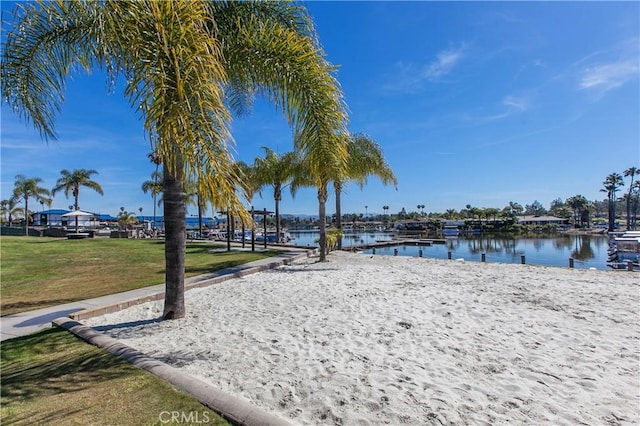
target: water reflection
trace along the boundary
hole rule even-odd
[[[436,244],[429,246],[400,245],[396,247],[377,248],[375,253],[383,255],[394,255],[395,249],[398,249],[398,255],[418,257],[420,249],[424,257],[447,259],[450,251],[453,258],[462,258],[472,261],[479,261],[484,253],[488,262],[520,263],[521,256],[525,256],[527,264],[534,264],[567,267],[569,258],[575,259],[575,268],[587,268],[608,269],[606,264],[607,258],[608,241],[606,237],[581,235],[520,237],[501,235],[468,235],[444,239],[444,244]],[[343,236],[343,247],[347,248],[354,245],[371,244],[377,241],[388,241],[397,235],[387,233],[350,233]],[[296,238],[292,243],[303,246],[317,246],[315,241],[320,235],[316,232],[306,232],[298,233],[294,231],[290,233]],[[412,236],[417,239],[430,237],[424,234]]]
[[[591,240],[590,236],[575,236],[574,241],[575,241],[574,248],[572,252],[572,258],[584,261],[596,258],[595,257],[595,252],[591,245]]]

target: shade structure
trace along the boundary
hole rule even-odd
[[[79,232],[79,226],[78,221],[80,217],[92,217],[95,215],[94,214],[87,212],[85,212],[80,210],[77,210],[61,215],[62,217],[71,218],[75,218],[75,235],[77,236],[81,235]],[[89,235],[87,234],[82,234],[84,239],[84,235]],[[69,238],[69,233],[68,236]]]
[[[87,212],[86,212],[79,210],[75,210],[65,214],[60,215],[63,217],[79,217],[90,216],[94,216],[94,214]]]

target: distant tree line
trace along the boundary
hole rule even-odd
[[[589,201],[585,196],[578,194],[565,199],[557,198],[551,202],[549,208],[545,208],[537,199],[530,204],[522,205],[516,202],[511,202],[502,208],[492,207],[477,207],[467,204],[465,208],[460,210],[448,209],[444,212],[424,212],[425,204],[416,205],[417,210],[407,211],[404,207],[396,213],[388,213],[389,207],[385,205],[380,206],[384,213],[372,213],[366,215],[362,213],[344,213],[341,218],[343,222],[373,221],[385,223],[403,220],[423,220],[427,218],[434,220],[500,220],[516,222],[518,216],[528,215],[535,216],[549,215],[564,219],[569,219],[574,227],[583,228],[591,226],[593,219],[607,219],[607,228],[611,231],[615,229],[615,220],[620,216],[626,218],[626,229],[637,229],[638,212],[640,204],[640,180],[636,179],[640,174],[640,170],[636,167],[630,167],[621,174],[613,173],[605,178],[601,191],[607,193],[607,199]],[[306,217],[288,217],[284,219],[286,226],[313,225],[317,223],[317,219]],[[621,191],[625,184],[623,176],[629,178],[628,191]],[[335,216],[328,216],[327,221],[336,222]]]

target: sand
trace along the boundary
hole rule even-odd
[[[188,316],[181,320],[158,322],[163,303],[152,302],[84,321],[105,333],[296,424],[349,425],[567,424],[640,424],[640,274],[624,271],[598,271],[522,265],[463,262],[418,258],[374,256],[341,252],[331,254],[325,264],[314,258],[186,293]]]

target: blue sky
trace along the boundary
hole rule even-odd
[[[582,194],[590,200],[603,199],[602,183],[608,174],[640,165],[640,2],[373,2],[306,2],[329,60],[340,67],[337,75],[349,107],[351,132],[365,132],[380,144],[399,181],[397,189],[383,186],[373,177],[363,190],[350,184],[342,198],[342,211],[348,213],[383,213],[382,205],[389,205],[390,212],[415,211],[418,204],[424,204],[428,213],[466,207],[503,207],[512,201],[525,205],[537,200],[547,208],[552,200]],[[100,173],[94,178],[104,187],[104,197],[84,187],[80,193],[80,208],[98,213],[116,214],[121,206],[131,211],[153,214],[153,200],[140,189],[142,182],[149,179],[155,167],[146,159],[150,148],[138,118],[121,95],[121,87],[109,95],[104,74],[76,74],[68,80],[65,103],[57,121],[58,141],[43,142],[36,131],[17,117],[3,102],[1,126],[1,199],[10,197],[16,174],[42,178],[46,188],[53,188],[61,169],[92,168]],[[282,153],[292,150],[291,131],[273,106],[259,99],[251,113],[233,121],[236,158],[251,164],[264,145]],[[315,189],[302,189],[293,200],[287,193],[281,204],[281,213],[318,214]],[[273,209],[272,192],[267,188],[253,201],[254,207]],[[73,202],[61,193],[55,197],[52,208],[65,208]],[[8,3],[2,3],[3,19],[9,20]],[[329,214],[335,210],[333,194],[327,204]]]

